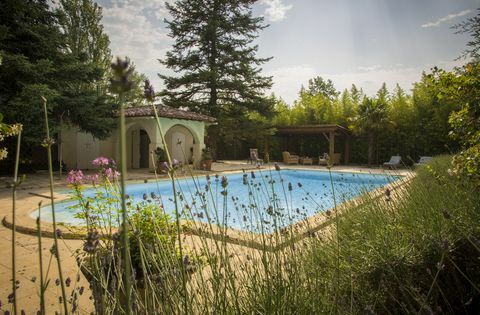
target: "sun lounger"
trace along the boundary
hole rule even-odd
[[[417,163],[413,164],[416,166],[419,165],[423,165],[429,163],[432,159],[432,157],[428,156],[420,156],[420,157]]]
[[[395,169],[399,167],[401,164],[401,157],[399,156],[392,156],[389,161],[384,163],[383,166],[385,168],[391,169]]]

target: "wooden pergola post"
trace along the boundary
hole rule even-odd
[[[346,135],[345,138],[344,156],[344,163],[347,164],[349,163],[349,148],[350,136],[348,135]]]
[[[334,131],[330,131],[329,134],[329,140],[328,138],[329,144],[329,155],[330,159],[333,159],[333,156],[335,152],[335,147],[334,149],[335,141],[335,135]]]

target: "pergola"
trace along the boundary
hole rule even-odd
[[[321,135],[326,138],[329,144],[329,155],[332,157],[335,152],[335,136],[345,136],[344,159],[344,163],[348,165],[349,159],[349,143],[351,131],[346,128],[339,125],[333,124],[320,124],[318,125],[306,125],[286,126],[276,127],[277,130],[276,135],[282,136],[305,135]]]

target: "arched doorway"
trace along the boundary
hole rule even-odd
[[[139,153],[140,157],[139,166],[141,168],[148,168],[149,166],[149,150],[150,140],[148,135],[146,131],[142,129],[140,129],[140,143],[139,148],[140,152]]]
[[[150,144],[151,140],[146,130],[137,125],[136,125],[129,128],[127,132],[127,167],[132,169],[145,168],[149,168],[150,158]]]
[[[179,125],[175,125],[168,130],[165,135],[165,138],[169,152],[172,158],[177,160],[185,164],[189,164],[193,162],[193,153],[196,142],[190,130],[183,126]]]

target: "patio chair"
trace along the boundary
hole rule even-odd
[[[319,157],[319,165],[330,165],[328,164],[335,165],[340,165],[341,155],[340,153],[334,153],[330,159],[330,156],[326,153],[324,153],[322,157]]]
[[[420,157],[417,163],[414,164],[415,166],[422,165],[429,163],[432,159],[432,157],[428,156],[420,156]]]
[[[401,164],[401,156],[391,156],[390,160],[387,162],[383,163],[383,167],[386,168],[390,169],[394,169],[398,168]]]
[[[328,153],[324,153],[323,155],[319,157],[319,163],[317,164],[322,165],[328,165],[329,157]]]
[[[295,155],[291,155],[288,151],[284,151],[283,153],[282,151],[283,163],[288,164],[298,164],[299,162],[299,156]]]
[[[258,149],[254,148],[250,148],[250,155],[249,160],[252,164],[255,163],[259,163],[263,164],[263,159],[260,159],[258,153]]]

